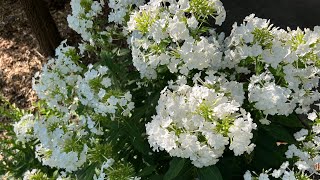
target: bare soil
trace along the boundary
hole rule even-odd
[[[41,55],[37,41],[33,35],[28,21],[25,17],[24,12],[17,0],[0,0],[0,94],[12,103],[14,103],[20,108],[28,109],[32,108],[32,104],[37,100],[36,94],[32,89],[32,78],[37,71],[40,71],[47,58]],[[63,6],[58,10],[50,8],[51,13],[57,25],[63,39],[75,38],[76,36],[72,30],[68,28],[66,18],[70,11],[69,3],[65,3],[65,6]]]

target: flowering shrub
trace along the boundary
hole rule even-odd
[[[40,73],[36,74],[33,81],[33,88],[39,96],[39,102],[35,112],[19,114],[12,119],[18,119],[8,131],[18,148],[9,156],[16,164],[8,164],[8,158],[0,166],[6,169],[8,175],[25,179],[182,179],[267,179],[271,178],[292,179],[310,179],[319,175],[320,118],[314,105],[320,98],[318,89],[320,73],[320,26],[309,29],[286,30],[275,27],[267,20],[249,14],[239,26],[236,22],[229,36],[225,37],[225,33],[216,31],[216,27],[221,25],[225,19],[226,13],[220,0],[152,0],[147,2],[140,0],[110,0],[107,4],[102,0],[71,0],[72,13],[67,19],[70,27],[82,36],[82,42],[76,47],[68,46],[65,39],[57,49],[55,58],[49,60]],[[19,173],[14,171],[19,157],[28,153],[32,154],[31,158],[34,163],[20,168]],[[95,59],[93,65],[87,62],[89,56]],[[309,118],[301,118],[304,113]]]
[[[228,97],[228,89],[220,89],[225,84],[214,83],[214,80],[218,77],[208,76],[204,85],[196,85],[192,87],[185,85],[176,86],[174,91],[164,89],[161,93],[157,108],[157,115],[152,117],[152,121],[146,124],[146,131],[149,143],[153,150],[166,150],[170,155],[185,158],[189,158],[196,167],[200,167],[216,164],[222,155],[226,145],[230,144],[229,149],[234,151],[234,155],[238,156],[246,152],[250,154],[255,145],[250,141],[253,136],[252,129],[256,129],[256,124],[252,122],[250,115],[240,108],[240,103],[234,100],[232,92]],[[215,86],[219,89],[211,88]],[[227,84],[230,82],[223,82]]]
[[[179,74],[188,75],[189,71],[194,69],[203,70],[209,67],[214,63],[220,64],[222,54],[219,50],[220,46],[214,29],[207,26],[209,17],[215,18],[216,24],[221,25],[225,18],[225,12],[221,2],[217,0],[207,0],[203,1],[197,0],[192,1],[168,1],[168,5],[163,1],[150,1],[147,5],[140,6],[139,11],[136,11],[131,14],[127,29],[132,34],[129,38],[129,42],[132,52],[132,58],[133,64],[140,73],[141,77],[145,77],[149,79],[157,79],[157,71],[164,70]]]

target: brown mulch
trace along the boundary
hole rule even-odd
[[[32,89],[32,78],[35,73],[40,70],[46,61],[45,57],[41,55],[36,39],[32,34],[31,28],[18,1],[16,0],[0,0],[0,95],[2,95],[12,103],[14,103],[20,108],[28,109],[32,108],[32,104],[37,100],[36,94]],[[63,7],[58,10],[51,7],[50,10],[53,17],[57,25],[63,39],[75,38],[75,34],[72,30],[68,28],[66,18],[70,11],[70,6],[68,2]]]

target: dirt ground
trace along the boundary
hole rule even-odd
[[[32,77],[36,72],[41,70],[41,68],[46,61],[45,57],[41,55],[37,42],[31,31],[31,28],[18,1],[16,0],[0,0],[0,95],[2,95],[8,100],[21,108],[28,109],[32,107],[32,103],[37,100],[36,94],[32,89]],[[50,11],[57,25],[61,35],[65,39],[74,36],[74,32],[68,28],[66,18],[70,11],[69,3],[66,3],[65,6],[61,7],[57,10],[51,7]]]

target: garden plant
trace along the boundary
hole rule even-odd
[[[320,73],[320,25],[310,29],[283,29],[276,27],[268,20],[249,15],[240,23],[234,23],[231,32],[218,32],[216,28],[223,23],[227,14],[220,0],[111,0],[107,2],[92,0],[71,0],[72,13],[67,18],[69,26],[81,36],[82,40],[77,46],[70,46],[65,39],[56,49],[54,58],[50,59],[40,72],[34,76],[33,87],[39,98],[34,112],[21,111],[8,103],[2,106],[10,106],[9,110],[4,107],[0,108],[0,112],[12,120],[14,124],[1,124],[6,130],[5,137],[0,137],[0,172],[3,176],[29,180],[57,179],[132,180],[145,179],[158,180],[185,179],[216,180],[229,179],[264,180],[269,179],[304,180],[316,178],[320,171],[320,119],[317,102],[320,98],[318,90]]]

